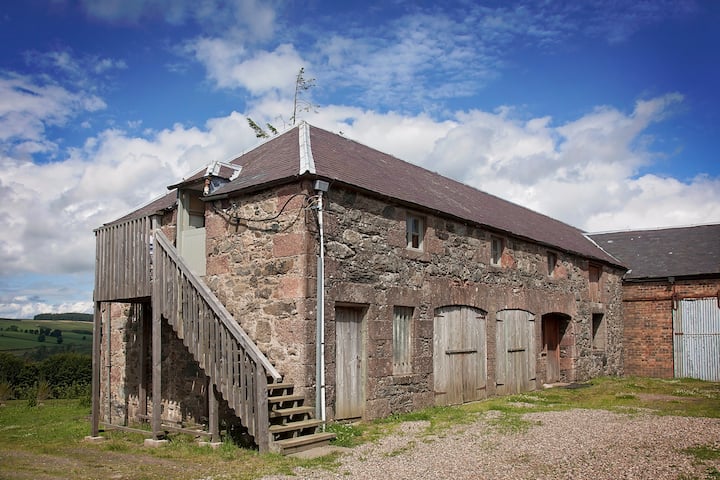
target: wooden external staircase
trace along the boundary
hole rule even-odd
[[[98,266],[96,272],[96,332],[99,331],[99,301],[128,300],[118,294],[140,295],[144,288],[136,286],[118,293],[102,283],[104,269],[118,281],[120,277],[149,282],[153,321],[152,355],[153,359],[153,432],[158,439],[162,432],[160,395],[160,362],[162,345],[159,333],[162,318],[167,322],[209,379],[209,427],[212,438],[218,438],[217,393],[224,399],[255,441],[261,452],[268,451],[291,453],[327,444],[335,435],[321,431],[322,422],[314,418],[314,408],[304,405],[304,397],[294,394],[294,384],[284,382],[281,375],[202,280],[193,273],[164,234],[144,218],[108,227],[112,231],[98,231]],[[93,435],[97,434],[99,389],[98,346],[94,349],[93,396]]]

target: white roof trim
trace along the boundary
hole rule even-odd
[[[303,120],[299,125],[299,147],[300,163],[299,174],[301,175],[307,172],[312,174],[316,173],[310,140],[310,136],[309,125]]]

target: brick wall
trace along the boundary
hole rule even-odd
[[[666,280],[637,283],[633,282],[624,282],[624,299],[625,347],[624,362],[626,374],[664,378],[672,378],[674,374],[673,343],[673,291],[677,300],[688,297],[715,297],[720,289],[720,279],[710,279],[706,280],[675,280],[674,287]]]

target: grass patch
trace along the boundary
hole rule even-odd
[[[349,448],[362,443],[361,439],[363,435],[363,428],[355,424],[343,423],[336,422],[338,423],[331,423],[327,424],[326,430],[330,432],[335,433],[336,437],[331,443],[336,446]]]
[[[108,431],[102,434],[108,440],[98,444],[85,443],[82,438],[89,433],[89,406],[76,400],[45,400],[43,406],[28,407],[28,401],[8,401],[6,406],[0,408],[0,460],[4,478],[68,478],[85,479],[102,478],[195,480],[200,479],[250,480],[273,474],[294,474],[295,469],[327,469],[340,475],[338,455],[331,455],[312,460],[302,460],[270,454],[262,454],[226,443],[217,449],[197,446],[189,436],[171,434],[169,446],[155,449],[143,447],[143,435],[121,431]],[[720,418],[720,384],[686,379],[663,380],[639,378],[602,378],[588,382],[587,388],[571,389],[557,388],[495,398],[454,407],[432,407],[415,412],[393,415],[384,419],[353,424],[332,423],[327,428],[338,435],[335,445],[352,447],[365,442],[376,441],[386,435],[398,432],[404,422],[423,422],[420,437],[441,436],[461,429],[480,418],[507,433],[524,431],[533,424],[522,416],[531,412],[556,411],[576,408],[609,410],[623,412],[635,409],[657,414]],[[685,451],[700,462],[717,460],[720,456],[718,446],[705,445]],[[418,438],[392,452],[390,456],[401,455],[424,439]],[[704,478],[720,480],[717,468],[709,467]]]
[[[684,453],[693,457],[698,460],[713,460],[720,459],[720,448],[712,446],[706,445],[691,447],[682,451]]]

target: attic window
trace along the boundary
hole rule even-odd
[[[505,245],[504,239],[496,236],[491,236],[491,265],[500,266],[501,262],[502,255]]]
[[[423,250],[424,231],[425,223],[423,218],[413,215],[408,215],[406,221],[406,229],[407,249]]]

